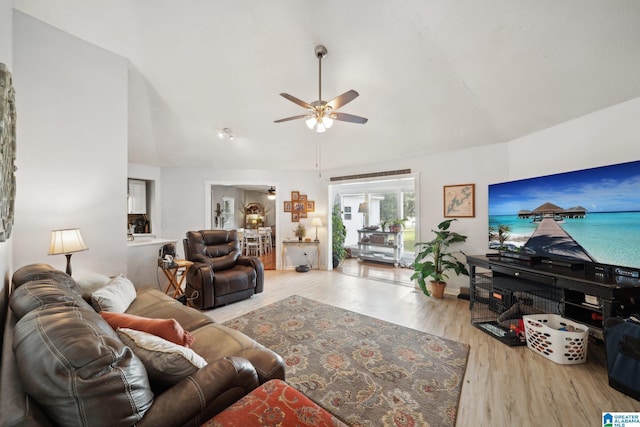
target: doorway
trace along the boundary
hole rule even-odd
[[[402,232],[402,245],[399,265],[409,265],[413,260],[417,232],[419,225],[417,175],[412,174],[402,178],[380,179],[345,183],[333,185],[330,192],[333,206],[338,206],[342,213],[342,218],[346,231],[345,248],[354,257],[358,257],[359,253],[363,248],[359,239],[362,235],[362,230],[366,228],[383,231],[389,231],[391,225],[399,224]]]
[[[205,186],[205,229],[224,229],[228,230],[235,229],[241,231],[247,228],[254,228],[269,229],[270,242],[277,243],[277,233],[278,213],[276,207],[277,184],[268,184],[252,182],[238,182],[206,181]],[[276,268],[278,255],[274,244],[268,250],[264,250],[260,255],[265,269],[271,270]]]

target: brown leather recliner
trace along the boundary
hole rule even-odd
[[[240,244],[236,230],[201,230],[199,231],[188,231],[183,241],[184,245],[185,258],[194,263],[187,273],[186,295],[193,306],[200,309],[210,309],[251,297],[253,294],[262,292],[264,287],[264,266],[258,257],[243,256],[240,251]]]

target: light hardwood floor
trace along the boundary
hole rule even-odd
[[[608,386],[604,347],[590,341],[587,363],[578,365],[559,365],[536,354],[525,347],[509,347],[499,342],[470,324],[469,302],[447,294],[443,300],[430,299],[406,284],[394,284],[380,272],[369,272],[372,278],[360,277],[335,271],[331,272],[313,270],[307,273],[272,270],[266,272],[265,291],[249,299],[206,312],[217,322],[223,322],[250,311],[292,295],[298,295],[443,337],[469,344],[470,352],[456,423],[457,427],[478,426],[506,427],[515,426],[555,426],[570,427],[601,426],[603,411],[640,412],[640,403]]]

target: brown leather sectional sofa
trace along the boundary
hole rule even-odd
[[[207,316],[194,309],[185,306],[154,288],[136,289],[136,296],[125,313],[157,319],[174,318],[195,339],[190,348],[209,363],[173,385],[153,380],[136,354],[82,296],[73,279],[64,273],[44,264],[33,264],[15,271],[3,339],[0,402],[0,426],[48,426],[63,425],[86,426],[170,426],[199,425],[261,384],[272,378],[284,379],[284,364],[281,357],[240,332],[215,323]]]

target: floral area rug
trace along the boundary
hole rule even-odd
[[[351,426],[454,426],[461,389],[469,352],[469,346],[298,296],[293,296],[228,321],[225,325],[243,332],[281,355],[286,363],[286,381],[330,412]]]

